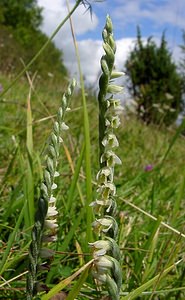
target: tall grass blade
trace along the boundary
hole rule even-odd
[[[158,219],[154,216],[145,211],[137,206],[131,202],[127,201],[127,200],[120,197],[118,198],[127,204],[132,207],[136,210],[142,213],[147,216],[153,220],[157,221]],[[181,237],[185,238],[185,234],[179,231],[173,227],[162,221],[161,224],[161,225],[165,227],[174,233],[175,233]]]
[[[144,273],[142,277],[142,282],[144,282],[148,279],[146,278],[150,278],[151,274],[151,273],[155,272],[155,264],[156,264],[154,255],[156,250],[157,253],[157,244],[159,236],[160,228],[160,221],[163,219],[159,218],[157,224],[155,225],[158,225],[158,228],[156,228],[155,233],[153,236],[153,237],[150,244],[149,243],[148,252],[148,256],[145,262],[145,264],[146,264]]]
[[[25,229],[31,228],[32,224],[33,226],[34,216],[34,191],[33,176],[33,172],[32,159],[30,156],[28,150],[27,153],[27,158],[25,163],[25,159],[21,153],[20,156],[20,168],[23,175],[22,180],[23,191],[24,197],[24,201],[26,204],[25,210],[24,213],[24,221]],[[26,172],[25,170],[26,167]]]
[[[138,297],[145,291],[153,285],[159,278],[160,277],[161,279],[167,275],[170,271],[183,261],[183,259],[181,259],[169,267],[165,269],[164,269],[162,273],[160,273],[154,277],[150,280],[145,283],[138,288],[136,289],[132,292],[127,295],[128,296],[121,297],[121,300],[130,300],[134,299]]]
[[[83,256],[84,256],[83,253],[81,246],[77,240],[75,242],[76,249],[79,257],[79,262],[81,267],[85,262]]]
[[[64,289],[67,286],[79,275],[85,270],[91,266],[94,260],[93,259],[87,263],[77,271],[69,277],[65,279],[56,285],[45,295],[41,297],[41,300],[48,300],[55,295],[60,291]]]
[[[163,157],[160,165],[160,169],[162,167],[167,157],[171,150],[177,139],[183,131],[185,128],[185,119],[184,119],[181,124],[177,129],[176,132],[173,137]]]
[[[30,155],[31,156],[32,156],[33,150],[33,133],[32,122],[32,118],[31,101],[31,86],[30,89],[27,101],[27,134],[26,143],[27,149]]]
[[[34,221],[34,184],[33,165],[33,134],[32,119],[31,100],[31,87],[30,85],[30,89],[27,102],[27,135],[26,139],[27,153],[28,158],[27,159],[27,164],[26,183],[26,189],[27,207],[28,211],[27,214],[29,218],[29,221],[28,226],[30,227],[33,225]]]
[[[60,246],[60,251],[65,251],[67,248],[72,238],[74,237],[76,230],[78,227],[85,213],[85,209],[83,208],[82,208],[78,216],[75,220],[72,226],[71,227],[70,231],[66,235],[63,242],[62,243],[61,248]]]
[[[71,166],[71,170],[73,167],[74,173],[69,189],[69,191],[67,196],[68,200],[67,205],[67,210],[70,211],[68,210],[72,207],[72,203],[74,198],[74,194],[76,186],[77,186],[78,191],[82,205],[84,206],[84,201],[80,186],[78,182],[78,178],[79,178],[80,171],[84,157],[85,148],[85,144],[83,144],[82,147],[79,158],[78,157],[77,163],[74,169],[73,166]]]
[[[83,286],[83,284],[85,281],[89,273],[90,265],[84,270],[84,271],[81,275],[80,277],[73,288],[69,293],[66,299],[67,300],[72,300],[76,299],[76,298],[78,295],[82,286]]]
[[[22,248],[20,250],[17,255],[13,256],[11,260],[7,260],[6,265],[6,270],[11,269],[15,269],[17,265],[20,261],[20,264],[22,260],[23,262],[27,256],[27,250],[29,246],[30,242],[28,243]]]
[[[69,17],[70,21],[71,31],[77,59],[79,73],[80,77],[80,81],[82,97],[83,112],[84,124],[85,146],[85,150],[86,176],[86,200],[85,204],[86,208],[86,234],[87,244],[89,243],[88,242],[92,241],[92,231],[91,227],[92,219],[92,210],[90,206],[89,205],[92,201],[92,186],[91,165],[91,153],[90,138],[89,119],[88,115],[86,99],[85,92],[85,88],[82,70],[81,68],[80,57],[78,49],[78,46],[72,22],[71,16]],[[68,12],[69,10],[69,5],[68,0],[67,0]]]
[[[173,212],[171,223],[174,224],[176,224],[177,223],[178,215],[180,211],[181,204],[183,200],[185,188],[185,176],[182,176],[181,179],[179,187],[179,190],[176,197],[174,201]],[[184,173],[185,175],[185,172]]]
[[[16,235],[21,223],[23,218],[26,205],[26,202],[25,202],[20,213],[17,221],[15,225],[15,227],[13,231],[10,235],[5,252],[4,252],[1,263],[0,264],[0,274],[1,276],[6,269],[7,267],[8,256],[10,255],[10,251],[14,242],[15,238]]]
[[[152,244],[156,234],[159,229],[161,222],[161,218],[160,218],[153,224],[155,225],[150,227],[151,230],[150,235],[148,239],[145,244],[145,245],[142,246],[143,249],[149,251],[151,251]],[[135,268],[135,273],[136,273],[140,276],[141,272],[142,274],[141,270],[143,262],[143,260],[145,256],[145,252],[142,252],[139,257],[136,263]]]
[[[1,183],[2,187],[0,191],[0,196],[1,196],[6,186],[6,182],[9,175],[11,174],[14,163],[17,157],[17,155],[19,148],[17,145],[16,148],[13,150],[12,157],[9,163],[6,171],[3,178],[2,177],[2,181]]]

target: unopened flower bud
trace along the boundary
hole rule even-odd
[[[107,90],[108,93],[115,94],[119,93],[123,91],[123,87],[117,85],[109,84]]]
[[[111,79],[115,79],[123,76],[124,75],[126,74],[124,72],[116,71],[113,70],[111,74],[111,78],[110,76]]]

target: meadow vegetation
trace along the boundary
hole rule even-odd
[[[115,166],[114,179],[117,191],[116,197],[117,207],[115,217],[119,228],[117,241],[121,254],[122,284],[120,294],[120,300],[137,299],[185,299],[185,278],[184,257],[185,237],[184,230],[185,176],[184,157],[185,139],[182,134],[185,125],[167,127],[145,123],[134,114],[125,109],[121,115],[121,126],[116,130],[119,143],[116,153],[121,159],[122,165]],[[68,85],[66,78],[62,81],[50,76],[42,82],[37,74],[27,72],[0,98],[0,155],[1,159],[0,176],[0,299],[25,299],[26,287],[26,278],[28,271],[31,234],[40,195],[40,186],[43,179],[48,145],[52,144],[48,138],[57,119],[57,112],[63,100],[62,95],[66,92]],[[65,113],[65,122],[70,128],[62,134],[63,143],[60,148],[57,171],[61,174],[56,178],[57,188],[55,193],[57,210],[58,240],[47,245],[51,252],[50,256],[45,257],[43,266],[38,271],[38,294],[34,299],[80,299],[111,299],[106,290],[97,285],[91,274],[92,264],[92,250],[87,243],[97,241],[97,234],[91,231],[91,238],[86,234],[90,229],[88,222],[93,221],[95,217],[92,209],[86,204],[96,199],[96,175],[99,170],[99,148],[98,101],[91,91],[86,90],[86,102],[82,101],[83,96],[78,86],[70,102],[70,110]],[[0,73],[1,94],[12,81],[12,74]],[[86,152],[87,134],[87,117],[89,123],[90,151]],[[86,187],[92,184],[92,195]],[[91,166],[91,174],[88,173]]]

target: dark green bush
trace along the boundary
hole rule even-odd
[[[147,41],[146,45],[143,44],[141,37],[140,31],[138,30],[137,40],[134,48],[126,62],[126,69],[130,79],[130,84],[129,88],[134,100],[136,100],[138,105],[137,110],[139,117],[147,123],[163,124],[168,125],[172,124],[177,118],[177,117],[182,110],[182,80],[177,71],[177,67],[173,61],[170,53],[167,48],[167,43],[163,34],[159,48],[154,41],[150,37]]]

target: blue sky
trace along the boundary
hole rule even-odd
[[[156,42],[159,43],[163,31],[165,31],[169,49],[173,54],[173,58],[178,62],[180,55],[180,48],[178,47],[182,42],[182,29],[185,29],[185,0],[111,0],[99,1],[87,0],[91,3],[93,12],[92,19],[88,12],[85,13],[86,9],[81,4],[73,16],[73,22],[78,41],[81,58],[82,67],[87,83],[94,85],[100,70],[99,61],[102,54],[102,46],[101,33],[105,23],[106,14],[110,14],[114,25],[114,34],[117,44],[116,64],[119,69],[123,69],[125,61],[134,45],[136,37],[136,28],[139,24],[141,30],[142,36],[145,41],[149,36],[153,36]],[[41,29],[49,36],[61,20],[66,16],[66,0],[38,0],[38,4],[43,7],[43,11],[44,21]],[[67,67],[72,74],[77,74],[77,69],[76,60],[69,25],[68,23],[55,38],[56,45],[63,50],[65,63]],[[74,4],[74,0],[69,0],[71,8]]]
[[[163,31],[165,31],[166,37],[169,43],[169,47],[174,47],[182,43],[182,29],[185,29],[185,0],[123,0],[106,0],[101,2],[89,1],[92,5],[93,11],[97,16],[99,21],[95,31],[89,32],[78,38],[82,39],[90,37],[94,39],[97,39],[101,37],[101,31],[104,25],[106,14],[108,13],[110,14],[114,24],[115,34],[115,38],[118,39],[129,37],[132,38],[136,37],[136,29],[139,24],[143,37],[153,36],[157,38],[161,37]]]

